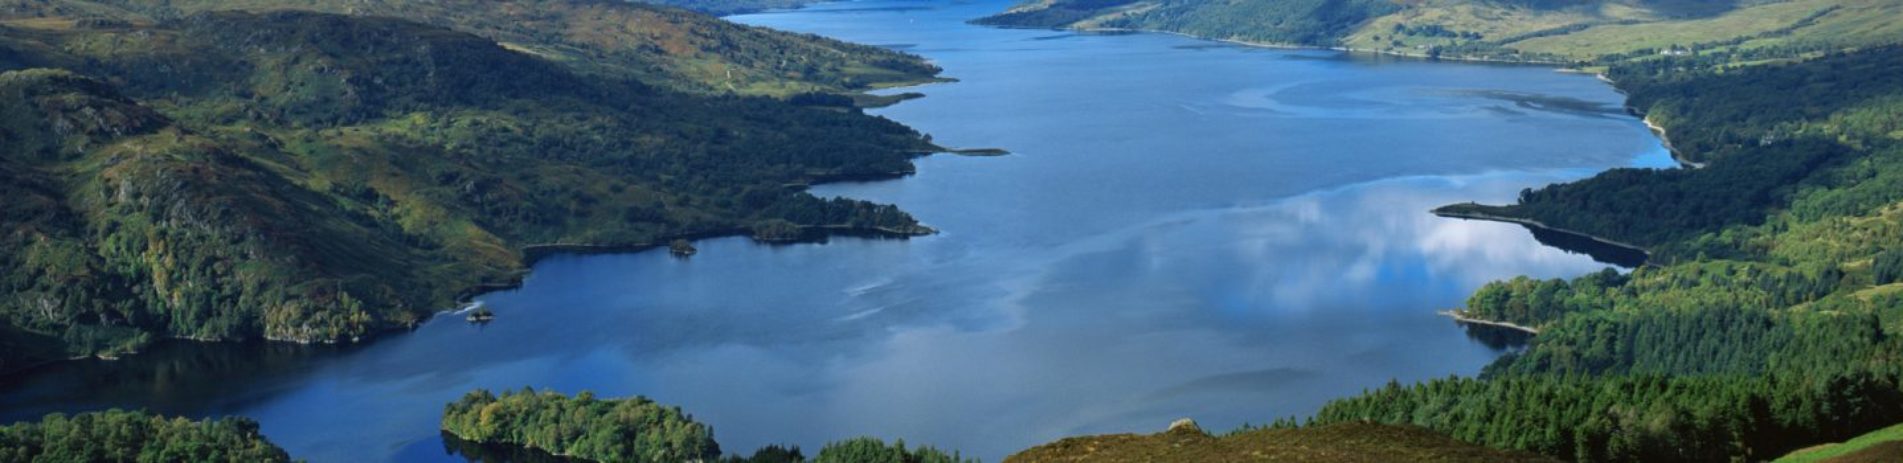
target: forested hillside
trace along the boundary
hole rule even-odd
[[[1463,205],[1456,208],[1527,219],[1649,247],[1654,263],[1625,275],[1608,271],[1569,280],[1516,279],[1487,285],[1470,299],[1464,315],[1540,328],[1527,350],[1502,358],[1475,379],[1453,378],[1414,385],[1396,384],[1326,406],[1314,423],[1373,421],[1420,425],[1478,444],[1533,451],[1580,461],[1754,461],[1903,422],[1903,217],[1903,81],[1894,70],[1903,64],[1903,48],[1887,46],[1799,56],[1740,68],[1726,60],[1697,56],[1658,58],[1616,65],[1610,71],[1634,104],[1663,125],[1685,157],[1706,161],[1707,167],[1670,170],[1619,169],[1587,180],[1525,191],[1516,205],[1497,207]]]
[[[693,12],[618,0],[523,0],[503,1],[433,0],[0,0],[0,25],[30,28],[63,28],[78,25],[141,25],[178,20],[201,12],[231,10],[261,11],[294,10],[350,15],[394,17],[475,34],[511,49],[559,63],[582,72],[620,79],[634,78],[651,85],[690,91],[784,96],[809,91],[835,92],[930,81],[939,70],[915,56],[876,47],[848,43],[808,34],[795,34],[736,24]]]
[[[14,20],[0,30],[0,228],[0,367],[3,371],[50,359],[131,352],[158,336],[213,340],[264,338],[305,342],[345,341],[414,324],[475,288],[514,282],[525,263],[524,247],[543,244],[650,246],[678,236],[747,233],[766,241],[804,240],[838,228],[899,236],[930,232],[893,206],[809,196],[800,187],[829,179],[890,177],[912,171],[908,158],[931,146],[907,127],[856,112],[798,106],[767,98],[689,93],[566,65],[465,32],[399,19],[291,11],[255,12],[201,12],[155,22],[102,19]],[[32,2],[54,10],[104,7],[84,2]]]
[[[1449,58],[1566,63],[1609,56],[1688,55],[1695,51],[1733,50],[1751,53],[1787,49],[1823,49],[1833,46],[1882,44],[1903,35],[1903,0],[1804,0],[1729,2],[1694,0],[1432,0],[1401,2],[1374,1],[1248,0],[1222,1],[1166,0],[1032,0],[978,23],[1025,27],[1136,29],[1184,33],[1203,37],[1261,43],[1337,47],[1396,54]]]

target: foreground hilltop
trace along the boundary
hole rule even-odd
[[[1458,441],[1421,428],[1363,423],[1348,423],[1302,429],[1266,429],[1244,430],[1221,436],[1210,436],[1191,422],[1180,421],[1165,432],[1148,435],[1124,434],[1068,438],[1022,451],[1006,458],[1004,463],[1166,463],[1291,462],[1314,463],[1373,463],[1396,462],[1438,463],[1479,462],[1512,463],[1545,463],[1558,461],[1536,455],[1491,449]]]
[[[15,18],[0,30],[0,268],[0,371],[63,357],[128,353],[159,337],[217,340],[260,338],[304,342],[346,341],[418,322],[473,290],[515,282],[539,245],[651,246],[675,237],[739,233],[771,241],[805,239],[839,228],[899,236],[930,232],[892,206],[817,198],[800,191],[804,184],[842,178],[883,178],[911,172],[910,157],[930,147],[918,133],[895,123],[842,108],[798,106],[780,100],[689,92],[613,72],[564,63],[467,32],[405,19],[290,11],[207,11],[161,20]],[[47,11],[86,12],[104,2],[32,2]]]
[[[584,73],[635,79],[653,85],[695,92],[724,92],[782,96],[808,91],[837,92],[931,81],[939,69],[915,56],[871,46],[848,43],[809,34],[796,34],[737,24],[690,11],[617,0],[527,0],[505,1],[441,0],[0,0],[0,25],[27,28],[66,28],[80,23],[142,25],[179,20],[197,13],[234,10],[256,12],[290,10],[358,16],[393,17],[474,34],[516,51],[565,65]]]

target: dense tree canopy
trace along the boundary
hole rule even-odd
[[[598,399],[586,390],[572,397],[552,392],[537,392],[526,388],[520,391],[505,391],[500,397],[486,390],[475,390],[445,407],[441,428],[452,436],[478,444],[501,444],[540,450],[554,455],[604,462],[656,462],[713,461],[722,453],[710,427],[696,422],[678,408],[660,405],[642,397],[619,399]],[[861,437],[826,444],[812,461],[816,463],[957,463],[976,462],[929,447],[908,448],[903,441],[890,444],[875,438]],[[734,463],[796,463],[808,461],[798,447],[769,445],[747,456],[734,455],[718,461]]]
[[[517,445],[546,451],[553,454],[597,461],[630,462],[672,462],[712,460],[721,453],[711,428],[696,422],[678,408],[663,406],[641,397],[622,399],[597,399],[587,391],[574,397],[525,389],[519,392],[507,391],[499,397],[485,390],[477,390],[446,406],[442,420],[442,429],[468,441]]]
[[[931,447],[920,447],[908,449],[902,440],[891,445],[875,438],[861,437],[830,443],[824,446],[813,461],[815,463],[964,463],[968,462],[975,463],[975,459],[965,459],[955,453],[946,453]]]
[[[219,462],[243,463],[289,462],[287,454],[260,435],[257,423],[237,417],[193,422],[182,418],[166,418],[139,412],[112,410],[70,416],[58,414],[50,415],[41,421],[0,426],[0,462],[198,463]]]

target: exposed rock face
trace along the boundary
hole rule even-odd
[[[0,73],[0,98],[10,103],[0,108],[0,140],[10,148],[0,156],[16,157],[16,161],[35,162],[66,156],[125,137],[147,134],[170,124],[164,117],[123,96],[106,84],[92,78],[57,69],[29,69]]]
[[[1203,431],[1193,419],[1187,418],[1182,418],[1172,422],[1167,429],[1167,432],[1177,432],[1181,431],[1202,433]]]

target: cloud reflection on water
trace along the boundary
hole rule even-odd
[[[1014,252],[1021,269],[993,269],[983,274],[1018,276],[1031,291],[999,291],[958,311],[991,314],[1006,320],[967,330],[931,319],[884,319],[851,349],[806,351],[818,367],[785,381],[814,383],[797,397],[821,417],[803,429],[816,438],[867,433],[934,442],[991,456],[1033,442],[1079,433],[1143,431],[1188,413],[1218,428],[1308,412],[1326,398],[1375,385],[1361,366],[1385,373],[1373,378],[1419,379],[1443,374],[1445,366],[1426,359],[1448,355],[1485,355],[1483,347],[1452,330],[1422,330],[1452,323],[1433,319],[1431,302],[1455,299],[1484,281],[1520,274],[1561,275],[1586,272],[1604,265],[1534,243],[1518,226],[1437,218],[1425,210],[1456,198],[1501,198],[1540,175],[1495,174],[1452,179],[1423,177],[1384,181],[1251,207],[1199,211],[1093,237],[1054,250]],[[967,269],[955,262],[946,268],[922,267],[880,282],[879,289]],[[876,292],[860,286],[849,293],[856,297]],[[688,361],[734,364],[734,358]],[[783,357],[781,367],[804,360]]]

